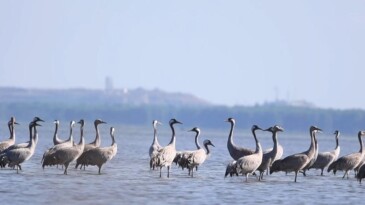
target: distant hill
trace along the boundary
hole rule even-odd
[[[65,105],[104,105],[117,104],[134,106],[147,105],[172,106],[181,107],[195,107],[208,106],[211,104],[206,101],[190,94],[178,93],[170,93],[162,91],[158,89],[148,90],[140,88],[127,90],[128,89],[91,90],[93,89],[35,89],[13,88],[2,87],[0,90],[0,103],[47,103]]]

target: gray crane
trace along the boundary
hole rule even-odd
[[[79,144],[74,145],[70,147],[66,146],[60,147],[47,155],[46,156],[43,161],[42,165],[43,169],[45,166],[62,165],[65,167],[64,174],[67,175],[67,171],[69,164],[80,157],[83,152],[85,144],[83,134],[83,132],[81,132]],[[82,124],[81,120],[79,123]]]
[[[248,155],[255,153],[255,151],[247,148],[237,146],[233,141],[233,134],[235,125],[235,121],[233,118],[229,118],[225,121],[228,122],[232,125],[231,126],[227,143],[227,147],[229,152],[231,156],[234,160],[237,160],[242,157]],[[255,131],[259,128],[254,126],[253,126],[251,130],[253,134],[254,135],[255,135]]]
[[[261,145],[258,140],[254,131],[253,131],[253,135],[255,140],[256,145],[256,149],[254,153],[249,155],[246,155],[242,157],[237,160],[236,165],[237,173],[241,173],[241,174],[245,175],[246,179],[246,183],[248,180],[248,175],[254,173],[260,165],[262,161],[262,158],[263,154]],[[252,125],[254,129],[251,130],[258,130],[256,129],[262,130],[261,128],[256,125]]]
[[[161,173],[162,169],[162,167],[167,167],[167,176],[169,179],[169,174],[171,165],[176,155],[176,147],[175,149],[176,139],[174,125],[175,124],[183,124],[175,119],[171,119],[169,122],[170,127],[172,131],[172,136],[169,144],[166,146],[160,149],[156,156],[156,167],[159,167],[160,169],[160,177],[162,177]]]
[[[346,174],[348,179],[348,172],[351,170],[355,169],[361,162],[364,157],[365,153],[363,145],[362,136],[364,136],[365,135],[365,131],[359,131],[358,134],[358,138],[360,146],[360,151],[343,156],[339,158],[331,164],[329,166],[327,170],[329,172],[333,171],[335,174],[338,170],[345,171],[343,178],[345,178]]]
[[[322,130],[317,127],[313,126],[311,126],[309,131],[310,131],[311,140],[311,144],[308,150],[302,153],[308,155],[310,162],[301,170],[304,176],[306,176],[306,170],[307,170],[313,165],[317,158],[318,154],[318,142],[316,138],[316,134],[317,132],[321,132]]]
[[[109,161],[116,155],[117,151],[117,145],[115,141],[114,135],[114,131],[115,131],[114,127],[110,127],[110,134],[112,141],[112,142],[111,146],[105,147],[97,147],[89,150],[83,153],[83,155],[79,157],[78,161],[81,162],[81,165],[95,165],[99,168],[98,173],[101,174],[101,169],[104,164],[108,161]]]
[[[277,132],[283,132],[284,130],[283,128],[277,125],[274,126],[269,128],[263,131],[268,131],[272,133],[272,137],[274,145],[273,144],[273,149],[271,149],[271,151],[264,153],[263,152],[263,157],[262,161],[260,165],[257,169],[260,172],[259,177],[262,181],[264,172],[270,168],[272,164],[278,157],[277,155],[280,153],[282,154],[283,153],[283,149],[281,145],[279,143],[277,137]]]
[[[15,144],[16,137],[15,132],[14,125],[17,124],[19,124],[15,121],[15,117],[11,117],[11,118],[8,123],[8,126],[10,135],[9,139],[5,140],[1,142],[0,143],[0,153],[7,149],[9,147]]]
[[[30,138],[28,146],[7,150],[0,155],[0,162],[2,165],[4,161],[6,165],[7,163],[9,167],[13,167],[16,166],[17,173],[19,173],[19,168],[21,171],[21,164],[26,161],[32,157],[34,153],[35,147],[36,146],[34,140],[32,133],[33,128],[36,126],[41,126],[35,122],[31,121],[29,125],[29,138]]]
[[[275,173],[273,172],[283,171],[287,173],[290,172],[295,172],[295,177],[294,182],[297,182],[297,175],[299,171],[304,169],[311,161],[315,153],[315,149],[314,134],[316,132],[321,131],[321,129],[317,127],[311,125],[310,130],[311,140],[311,144],[308,150],[304,152],[291,155],[288,156],[283,159],[276,160],[272,165],[270,169],[270,174]]]
[[[96,119],[94,122],[95,131],[96,133],[95,140],[92,142],[88,144],[85,144],[83,151],[85,152],[89,150],[100,146],[101,143],[99,130],[98,125],[101,124],[105,124],[107,123],[100,119]],[[81,162],[77,161],[76,162],[75,168],[77,168],[80,163]],[[84,121],[83,119],[81,123],[84,123]],[[82,167],[82,166],[80,166],[80,170]],[[84,167],[83,165],[84,169],[85,171],[85,166]],[[83,126],[82,127],[83,129]]]
[[[155,169],[156,165],[155,161],[153,160],[157,154],[159,152],[157,151],[161,149],[161,146],[158,141],[157,134],[157,125],[159,125],[163,124],[156,120],[153,120],[152,124],[153,126],[154,131],[154,135],[152,143],[150,146],[149,150],[150,162],[150,169]]]
[[[200,129],[196,127],[189,131],[192,131],[196,133],[195,140],[197,146],[197,150],[193,151],[187,158],[187,166],[189,170],[189,176],[190,174],[192,178],[193,176],[193,171],[195,167],[197,169],[206,159],[208,155],[209,157],[210,151],[208,145],[213,146],[214,148],[214,146],[210,140],[204,140],[203,144],[205,148],[205,149],[201,147],[200,146],[198,142],[198,137],[200,134]]]
[[[309,169],[321,169],[321,176],[323,176],[323,172],[325,168],[329,166],[332,162],[336,161],[338,157],[340,152],[339,139],[340,132],[337,130],[334,132],[336,144],[335,149],[331,151],[323,152],[318,153],[318,156],[315,162]]]

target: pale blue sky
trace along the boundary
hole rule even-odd
[[[92,88],[103,89],[106,75],[112,77],[115,88],[133,88],[142,87],[148,89],[158,88],[166,91],[191,93],[213,103],[231,105],[239,104],[248,105],[272,101],[276,98],[294,101],[299,100],[306,100],[320,107],[341,108],[365,108],[365,5],[365,1],[339,1],[335,0],[319,1],[315,0],[309,1],[222,1],[211,0],[201,1],[70,1],[47,1],[0,1],[0,86],[10,86],[40,88]]]

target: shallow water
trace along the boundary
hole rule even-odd
[[[100,126],[103,146],[108,146],[111,142],[109,135],[109,127],[113,125],[116,129],[116,138],[118,145],[118,154],[102,168],[102,175],[97,175],[98,167],[87,167],[85,171],[74,169],[74,165],[70,165],[68,176],[63,174],[63,169],[54,167],[47,167],[43,170],[40,163],[43,152],[52,145],[52,141],[54,126],[53,122],[45,122],[39,129],[39,141],[34,156],[22,165],[23,170],[17,175],[15,170],[7,169],[0,170],[0,191],[3,204],[22,204],[26,203],[39,204],[60,203],[86,204],[114,204],[127,203],[154,204],[168,203],[183,204],[227,204],[231,203],[240,204],[246,203],[297,204],[328,204],[332,203],[341,204],[359,203],[363,201],[362,195],[365,187],[357,182],[352,172],[349,179],[342,179],[342,171],[335,176],[327,173],[322,177],[319,170],[310,170],[306,177],[298,175],[298,183],[294,183],[294,174],[275,173],[271,175],[264,175],[264,181],[258,182],[254,176],[250,177],[248,182],[244,182],[244,176],[224,178],[225,166],[231,160],[226,146],[229,128],[227,123],[227,130],[206,130],[201,127],[202,132],[200,140],[210,139],[215,146],[211,150],[212,154],[204,164],[199,167],[199,171],[194,174],[194,178],[189,177],[186,170],[182,171],[175,166],[172,167],[170,178],[166,178],[166,170],[163,168],[163,177],[159,179],[159,171],[150,171],[148,151],[152,138],[153,133],[152,126],[146,127],[131,127],[109,124]],[[284,147],[284,156],[308,149],[310,141],[308,130],[300,134],[284,132],[279,134],[279,141]],[[187,132],[191,127],[177,124],[177,150],[194,149],[194,133]],[[359,150],[356,132],[352,135],[340,136],[341,150],[341,156]],[[335,145],[334,137],[331,132],[318,134],[319,147],[320,151],[327,151],[333,149]],[[234,140],[237,144],[253,148],[254,142],[249,132],[237,129]],[[16,127],[17,142],[23,142],[28,140],[27,121]],[[159,142],[164,145],[169,142],[171,133],[168,126],[164,125],[159,128]],[[264,149],[270,148],[272,144],[271,135],[265,132],[257,132],[258,136]],[[85,137],[87,142],[93,141],[95,133],[90,121],[85,128]],[[59,137],[64,139],[68,137],[68,127],[66,122],[60,122]],[[8,135],[6,127],[2,126],[0,132],[2,141]],[[74,135],[78,143],[79,137],[79,127],[75,126]]]

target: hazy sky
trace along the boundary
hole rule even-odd
[[[115,88],[134,88],[141,87],[149,89],[159,88],[166,91],[191,93],[216,104],[234,105],[239,104],[248,105],[281,99],[293,101],[304,100],[311,102],[320,107],[341,108],[365,108],[365,1],[322,0],[304,1],[258,1],[218,1],[214,0],[198,1],[170,1],[119,1],[36,1],[0,1],[0,86],[13,86],[31,88],[91,88],[104,89],[106,76],[110,76],[113,80]]]

